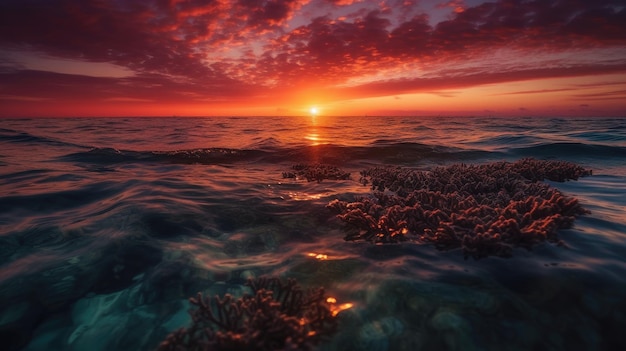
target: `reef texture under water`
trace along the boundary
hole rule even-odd
[[[304,164],[299,164],[292,166],[291,170],[283,172],[283,178],[304,178],[308,181],[315,181],[320,182],[326,179],[331,180],[345,180],[350,179],[350,173],[348,173],[335,166],[323,164],[316,164],[312,165]]]
[[[254,294],[246,294],[237,299],[227,293],[224,297],[203,297],[200,292],[196,298],[188,299],[196,308],[190,311],[192,319],[192,326],[172,332],[156,351],[194,350],[308,350],[324,338],[334,333],[337,328],[335,299],[325,295],[324,288],[304,290],[292,279],[284,280],[262,277],[248,280],[247,284]]]
[[[385,244],[411,241],[431,243],[443,250],[462,248],[465,257],[481,258],[489,256],[509,257],[514,247],[532,248],[536,244],[547,241],[563,245],[557,234],[558,230],[570,227],[577,216],[587,213],[576,198],[566,196],[542,180],[562,182],[590,175],[591,171],[570,162],[526,158],[515,162],[498,162],[476,165],[456,164],[424,171],[392,167],[379,167],[362,171],[360,181],[364,184],[370,184],[374,191],[371,196],[358,198],[353,202],[333,200],[326,206],[347,224],[346,241],[369,241],[376,244]]]

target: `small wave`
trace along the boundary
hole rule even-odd
[[[57,211],[61,209],[65,210],[69,209],[82,207],[94,202],[111,196],[118,191],[119,187],[114,181],[90,184],[80,188],[41,193],[29,195],[23,195],[7,196],[0,199],[0,212],[8,213],[19,209],[28,211],[34,213],[47,213]]]
[[[260,150],[240,149],[218,148],[205,148],[203,149],[184,150],[161,152],[152,152],[150,153],[153,157],[175,163],[192,163],[205,164],[230,163],[252,161],[259,159],[267,153]]]
[[[258,158],[266,154],[262,151],[258,150],[246,150],[222,148],[212,148],[170,151],[140,151],[120,150],[112,148],[94,148],[88,151],[68,154],[61,157],[62,161],[97,164],[110,164],[144,162],[161,162],[191,164],[207,164],[228,163],[250,161]]]
[[[411,129],[414,131],[417,132],[426,132],[433,131],[436,129],[427,126],[419,125],[421,126],[417,126]]]
[[[112,164],[128,162],[135,162],[150,156],[150,153],[145,153],[130,151],[123,151],[112,148],[92,148],[91,150],[72,153],[60,157],[61,161],[96,164]]]
[[[259,142],[247,149],[209,148],[168,151],[142,151],[120,150],[112,148],[94,148],[90,150],[68,154],[60,157],[61,161],[102,165],[108,165],[124,163],[142,163],[147,162],[185,164],[226,164],[244,162],[254,162],[277,163],[283,162],[300,163],[304,162],[323,163],[340,163],[365,160],[376,163],[394,163],[411,164],[424,160],[441,161],[476,159],[493,156],[493,152],[476,149],[468,149],[408,142],[393,142],[389,140],[380,140],[369,146],[348,146],[329,144],[300,146],[288,148],[281,148],[270,138]]]
[[[26,132],[22,132],[10,129],[0,128],[0,142],[5,142],[21,144],[41,144],[53,146],[68,146],[79,147],[84,148],[85,146],[69,142],[60,141],[55,139],[42,136],[33,135]]]
[[[492,155],[492,152],[474,149],[465,149],[434,145],[406,142],[392,142],[388,140],[379,140],[369,146],[343,146],[331,144],[295,148],[280,156],[280,159],[301,162],[310,161],[328,163],[343,163],[353,161],[361,161],[365,160],[376,163],[387,163],[414,164],[424,160],[437,161],[476,159]]]
[[[282,144],[280,140],[276,138],[272,137],[267,137],[269,138],[260,138],[256,141],[248,146],[248,148],[256,150],[262,149],[263,150],[271,150],[279,148]]]
[[[548,143],[529,147],[516,148],[509,151],[515,155],[528,156],[545,157],[568,158],[584,157],[589,158],[600,158],[604,159],[611,158],[626,158],[626,147],[601,145],[597,144],[569,143]]]
[[[513,145],[521,145],[532,146],[540,144],[543,139],[536,136],[522,135],[516,135],[506,134],[480,140],[477,144],[487,145],[491,145],[497,147],[507,147]]]
[[[568,134],[568,136],[578,139],[581,139],[589,141],[598,142],[606,142],[610,143],[626,141],[626,135],[621,134],[617,132],[611,132],[609,129],[604,131],[589,131],[573,133]]]

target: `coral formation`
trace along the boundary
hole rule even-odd
[[[510,257],[513,247],[524,247],[529,249],[537,243],[545,241],[560,243],[557,234],[558,229],[570,227],[576,216],[586,213],[575,198],[566,197],[561,192],[547,184],[540,182],[546,179],[560,182],[588,175],[592,172],[570,162],[537,160],[528,158],[513,163],[500,162],[478,165],[457,164],[426,171],[420,171],[398,168],[374,168],[361,172],[361,182],[373,186],[374,196],[360,198],[353,202],[335,200],[326,205],[343,221],[353,228],[346,236],[345,240],[365,240],[378,244],[395,243],[410,240],[433,243],[439,249],[462,248],[466,257],[480,258],[492,255]]]
[[[335,332],[337,326],[336,317],[337,313],[334,307],[335,299],[327,296],[323,288],[303,291],[293,278],[283,281],[277,278],[262,278],[247,281],[247,284],[254,293],[237,299],[227,294],[223,297],[203,297],[201,293],[189,301],[197,308],[191,311],[192,325],[174,332],[158,347],[158,351],[193,350],[307,350],[327,336]]]
[[[323,164],[315,164],[311,165],[305,164],[298,164],[293,166],[291,170],[283,173],[283,178],[304,178],[308,181],[315,181],[320,182],[326,179],[331,180],[345,180],[350,179],[350,173],[347,173],[335,166]]]

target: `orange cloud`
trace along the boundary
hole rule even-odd
[[[8,0],[0,3],[0,95],[9,103],[11,96],[19,96],[15,104],[30,98],[34,101],[85,101],[125,105],[151,100],[169,106],[217,106],[224,108],[230,105],[270,106],[313,100],[329,101],[451,89],[459,89],[524,80],[614,74],[626,72],[626,10],[619,0],[568,3],[554,0],[476,2],[452,1],[436,3],[433,8],[452,9],[449,17],[434,24],[430,13],[417,11],[414,3],[405,1],[318,1],[271,0],[206,1],[200,0],[104,2],[93,0]],[[43,57],[66,59],[68,65],[78,62],[105,63],[130,72],[125,76],[81,74],[44,65]],[[40,65],[26,65],[7,53],[18,52],[32,55],[31,63],[39,60]],[[610,94],[621,98],[621,88]],[[550,92],[552,87],[537,91]]]

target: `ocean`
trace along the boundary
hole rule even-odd
[[[298,117],[121,118],[0,119],[0,337],[4,350],[153,350],[174,330],[191,325],[189,298],[201,291],[205,296],[244,295],[248,278],[268,277],[293,278],[304,288],[324,287],[326,293],[352,307],[337,314],[337,331],[312,347],[317,350],[626,350],[626,168],[626,118],[338,117]],[[507,256],[467,257],[461,247],[443,249],[429,241],[411,240],[387,244],[344,240],[349,229],[326,205],[337,200],[350,202],[373,197],[374,189],[360,181],[362,170],[395,166],[426,173],[453,165],[511,164],[526,159],[573,162],[593,173],[570,181],[541,181],[577,202],[587,211],[558,232],[558,242],[547,240],[528,247],[514,246]],[[298,165],[323,165],[339,169],[350,177],[309,179],[293,174]]]

